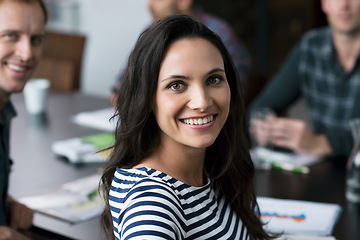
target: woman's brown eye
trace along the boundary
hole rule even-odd
[[[216,77],[212,77],[208,79],[208,83],[211,84],[215,84],[219,83],[222,79],[220,77],[214,76]]]
[[[176,83],[172,83],[170,86],[170,88],[173,90],[177,90],[175,91],[181,90],[184,86],[184,84],[183,83],[175,82]]]
[[[172,88],[177,90],[180,89],[180,84],[177,83],[173,85]]]

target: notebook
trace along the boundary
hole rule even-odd
[[[115,137],[113,133],[104,132],[104,133],[95,134],[86,136],[61,140],[52,143],[52,151],[56,154],[65,157],[72,163],[80,163],[99,162],[103,162],[107,160],[112,150],[103,150],[114,145]]]

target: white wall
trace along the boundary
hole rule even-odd
[[[58,13],[57,25],[50,22],[48,27],[63,30],[79,31],[87,36],[82,69],[81,86],[81,91],[88,94],[106,97],[109,96],[110,90],[114,83],[115,79],[126,60],[140,33],[148,26],[151,21],[151,17],[146,7],[147,0],[64,0],[56,2],[63,4],[62,13]],[[69,3],[65,4],[65,2],[74,2],[78,3],[78,10],[74,10],[73,3],[71,8]],[[71,16],[75,12],[78,17]],[[74,22],[69,25],[69,19]],[[48,0],[52,2],[57,0]],[[62,16],[67,19],[61,19]]]

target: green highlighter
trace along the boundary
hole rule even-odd
[[[100,150],[105,149],[114,145],[115,141],[115,139],[114,134],[110,133],[100,133],[98,134],[97,134],[81,137],[81,141],[84,143],[88,143],[93,145],[97,150]]]
[[[291,172],[303,174],[308,174],[310,171],[308,167],[304,166],[296,166],[289,163],[284,163],[272,162],[271,165],[272,169],[281,170],[291,171]]]

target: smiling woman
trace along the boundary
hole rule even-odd
[[[103,215],[104,225],[111,239],[142,239],[272,239],[263,231],[261,221],[255,213],[258,208],[253,188],[253,180],[254,168],[250,158],[245,136],[244,119],[244,104],[239,90],[236,71],[230,56],[220,38],[203,25],[184,15],[176,15],[164,19],[140,36],[129,58],[127,71],[117,101],[117,114],[119,118],[115,134],[116,140],[111,158],[102,178],[104,194],[108,203]]]

